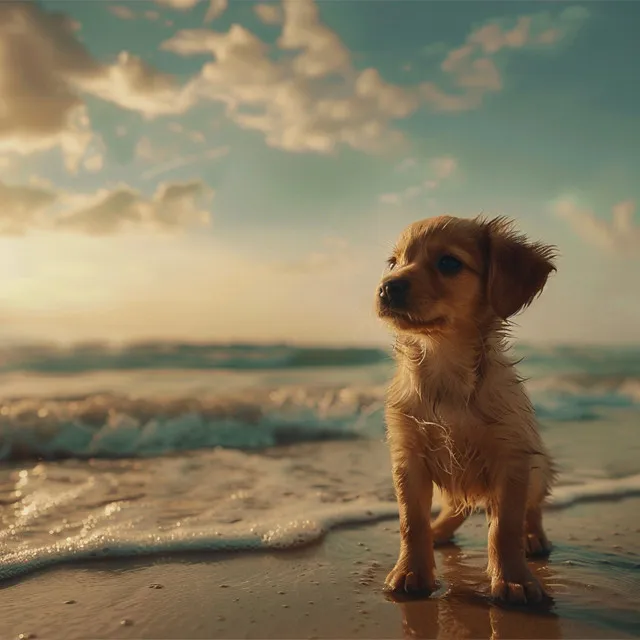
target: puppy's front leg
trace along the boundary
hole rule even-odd
[[[430,517],[433,492],[433,484],[431,475],[421,453],[419,445],[412,433],[416,426],[402,422],[407,420],[401,415],[388,415],[387,420],[391,452],[394,484],[399,508],[401,541],[399,557],[395,566],[386,578],[385,587],[387,591],[431,594],[436,588],[434,573],[435,565]]]
[[[529,477],[528,466],[525,462],[516,474],[508,474],[501,482],[490,502],[490,517],[488,551],[489,555],[488,571],[491,578],[491,593],[494,598],[507,602],[521,604],[528,602],[541,602],[546,595],[541,585],[532,574],[526,562],[524,536],[526,507]]]

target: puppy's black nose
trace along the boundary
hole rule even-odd
[[[379,295],[385,303],[391,307],[402,307],[406,304],[410,286],[409,280],[400,278],[396,278],[388,281],[382,284],[379,290]]]

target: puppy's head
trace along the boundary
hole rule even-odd
[[[514,231],[512,223],[503,217],[488,221],[478,218],[472,220],[444,216],[416,222],[404,230],[388,262],[389,268],[378,288],[376,295],[377,314],[398,332],[431,335],[473,326],[477,327],[496,318],[506,320],[529,304],[542,290],[550,273],[555,270],[553,262],[555,252],[553,247],[531,242]]]

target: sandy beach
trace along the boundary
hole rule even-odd
[[[640,148],[638,60],[640,56],[640,1],[364,0],[0,0],[0,640],[437,638],[441,640],[640,638]],[[400,550],[397,468],[407,467],[409,507],[423,457],[436,484],[468,499],[491,492],[505,508],[527,474],[530,506],[546,490],[544,529],[554,547],[550,558],[529,563],[552,598],[543,606],[504,607],[490,599],[485,512],[473,513],[451,544],[435,549],[438,589],[429,598],[396,600],[382,590]],[[522,579],[503,542],[512,527],[502,507],[497,528],[504,578]],[[553,460],[554,485],[538,481],[547,474],[546,450]],[[444,495],[434,490],[430,516],[436,517]]]
[[[429,600],[399,603],[388,600],[382,592],[383,579],[396,561],[399,539],[388,448],[384,440],[382,406],[391,363],[386,352],[340,352],[344,366],[318,367],[319,352],[276,348],[177,347],[170,354],[169,368],[164,346],[118,352],[37,351],[27,363],[43,373],[8,372],[1,376],[0,423],[0,640],[22,637],[54,640],[236,638],[618,638],[640,636],[640,447],[638,440],[638,358],[635,352],[530,348],[522,368],[541,423],[541,431],[561,470],[544,520],[555,549],[549,561],[532,565],[556,601],[548,610],[504,609],[490,603],[485,572],[487,528],[484,513],[475,514],[460,530],[456,545],[436,550],[437,574],[443,585]],[[23,353],[12,353],[18,369],[26,367]],[[143,355],[151,363],[147,369],[135,369]],[[79,372],[61,375],[46,373],[55,368]],[[216,369],[194,368],[215,359]],[[193,369],[183,370],[185,349]]]
[[[532,563],[555,601],[548,610],[507,609],[494,606],[487,599],[487,581],[484,574],[486,525],[483,513],[475,515],[463,526],[456,544],[438,550],[436,556],[442,588],[428,600],[401,603],[389,601],[380,591],[385,574],[394,562],[398,540],[396,522],[389,519],[372,525],[335,529],[317,544],[303,549],[266,553],[173,555],[141,559],[86,562],[57,567],[4,584],[0,590],[0,637],[9,639],[20,636],[53,640],[70,640],[94,638],[396,638],[624,638],[640,636],[640,497],[616,501],[579,504],[566,510],[547,512],[547,527],[556,547],[549,561]]]

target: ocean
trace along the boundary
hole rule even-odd
[[[389,350],[370,348],[299,348],[283,345],[270,346],[149,343],[117,348],[99,344],[59,347],[40,345],[0,348],[0,580],[54,564],[88,558],[215,550],[287,549],[319,540],[333,527],[395,517],[397,513],[384,437],[383,396],[393,366]],[[540,347],[521,345],[515,351],[540,420],[543,437],[558,462],[561,475],[549,508],[563,509],[579,501],[607,500],[640,493],[640,348]]]

